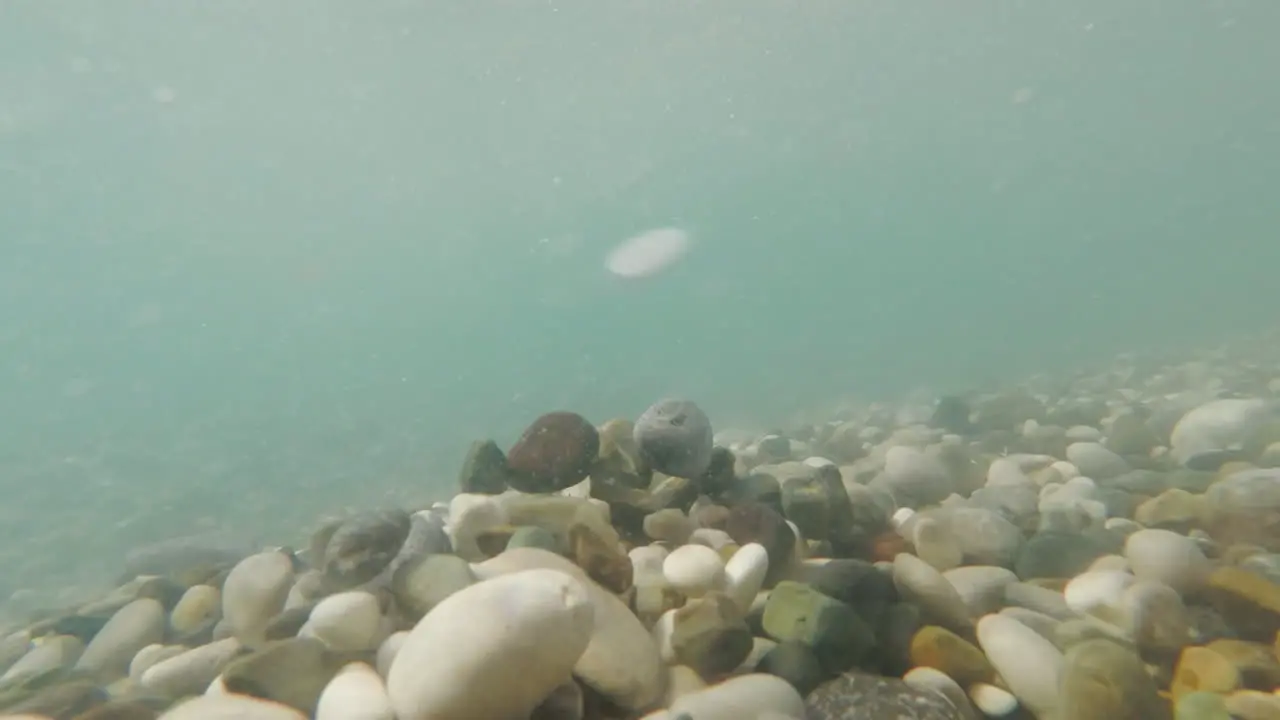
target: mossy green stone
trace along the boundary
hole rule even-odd
[[[828,672],[835,673],[862,664],[876,647],[875,633],[850,606],[818,591],[809,585],[791,581],[782,581],[773,589],[765,606],[762,621],[763,628],[769,636],[780,642],[791,640],[801,642],[810,647]]]

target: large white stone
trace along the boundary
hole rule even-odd
[[[735,677],[677,698],[667,710],[648,716],[654,720],[673,720],[683,715],[702,720],[740,720],[774,715],[789,718],[806,718],[803,698],[789,683],[774,675],[754,673]]]
[[[413,627],[392,663],[387,680],[387,693],[398,720],[455,720],[459,718],[523,718],[568,677],[591,640],[595,619],[594,607],[585,586],[571,575],[554,570],[534,569],[485,580],[451,595],[430,611]]]
[[[701,597],[709,592],[723,589],[725,581],[725,564],[718,552],[707,546],[696,544],[689,544],[678,548],[670,553],[663,562],[663,574],[669,586],[691,598]]]
[[[265,631],[268,624],[283,608],[293,582],[293,560],[283,552],[269,551],[246,557],[234,566],[224,582],[222,594],[223,615],[234,635],[245,647],[256,648],[265,643]]]
[[[666,676],[657,645],[643,624],[623,601],[594,582],[574,563],[557,554],[537,548],[514,548],[472,567],[478,578],[490,578],[536,568],[558,570],[576,578],[586,586],[595,610],[595,627],[590,642],[574,669],[574,674],[585,683],[620,707],[633,711],[645,711],[656,705],[663,697]]]
[[[1201,588],[1212,570],[1212,565],[1196,541],[1186,536],[1165,529],[1144,529],[1132,533],[1126,540],[1124,554],[1137,579],[1163,583],[1182,593],[1195,592]]]
[[[331,595],[320,601],[312,610],[307,621],[301,629],[298,635],[313,637],[321,641],[331,650],[338,652],[363,652],[376,649],[390,633],[389,623],[383,618],[377,598],[365,591],[350,591]]]
[[[1050,641],[1017,620],[1002,614],[985,615],[977,624],[976,633],[980,647],[1017,699],[1038,717],[1047,718],[1055,714],[1064,662],[1064,656]]]
[[[1187,412],[1176,424],[1171,432],[1170,451],[1174,459],[1180,463],[1195,465],[1197,458],[1240,449],[1246,444],[1274,412],[1273,407],[1265,400],[1253,398],[1228,398],[1209,401]]]
[[[739,548],[725,565],[725,593],[745,615],[761,590],[769,568],[769,558],[766,548],[757,543],[750,543]]]

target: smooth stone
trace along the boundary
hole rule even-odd
[[[961,634],[971,634],[973,627],[973,621],[964,600],[940,572],[919,558],[906,553],[900,553],[893,559],[893,581],[900,595],[905,599],[918,604],[926,615],[948,628]]]
[[[329,652],[322,642],[314,638],[296,637],[267,643],[248,654],[237,657],[227,664],[220,676],[221,684],[226,691],[279,702],[304,712],[309,716],[313,714],[322,691],[342,665],[337,656]]]
[[[1108,640],[1084,640],[1075,645],[1066,653],[1056,720],[1098,720],[1102,718],[1123,718],[1135,720],[1168,720],[1171,716],[1169,705],[1159,696],[1157,684],[1147,672],[1141,658],[1133,652]]]
[[[801,719],[805,717],[805,703],[797,691],[785,680],[768,674],[754,673],[736,677],[677,698],[666,711],[666,715],[670,720],[674,720],[682,715],[699,720],[741,720],[766,713],[776,713],[784,717]]]
[[[1061,652],[1049,641],[1017,620],[1000,614],[986,615],[977,623],[976,632],[979,645],[991,663],[1021,704],[1040,717],[1051,717],[1057,710],[1059,699],[1059,686],[1063,672],[1064,658]]]
[[[865,623],[850,606],[826,595],[807,585],[790,581],[782,581],[771,591],[765,606],[761,623],[764,630],[770,637],[780,642],[790,640],[802,642],[811,647],[823,666],[831,672],[839,672],[868,661],[877,644],[874,630]]]
[[[1176,701],[1184,694],[1199,691],[1206,691],[1225,694],[1237,689],[1241,686],[1242,679],[1238,669],[1224,656],[1207,648],[1192,646],[1184,649],[1177,661],[1170,684],[1170,691]]]
[[[778,511],[766,503],[752,501],[737,505],[731,509],[726,524],[725,531],[732,540],[741,547],[753,543],[760,544],[766,549],[769,560],[769,566],[764,585],[768,587],[785,577],[790,567],[798,541],[796,534]]]
[[[1027,583],[1020,582],[1008,584],[1005,588],[1005,601],[1007,605],[1035,611],[1059,620],[1070,619],[1077,616],[1076,612],[1069,607],[1062,593]]]
[[[788,681],[802,696],[806,696],[829,676],[811,647],[802,642],[794,640],[788,640],[779,643],[768,650],[754,667],[754,671],[778,676]]]
[[[1261,690],[1280,688],[1280,664],[1275,653],[1275,644],[1267,645],[1234,639],[1221,638],[1208,643],[1206,647],[1227,659],[1238,670],[1244,687]]]
[[[669,612],[664,619],[669,618],[670,635],[663,644],[670,647],[670,655],[663,658],[674,664],[684,665],[693,669],[706,680],[720,677],[739,667],[751,652],[753,645],[751,632],[734,602],[717,592],[690,601],[680,608]]]
[[[385,680],[393,663],[409,634],[408,630],[400,630],[389,635],[378,648],[374,657],[375,667],[380,677]]]
[[[653,540],[665,542],[675,546],[683,545],[697,527],[696,523],[691,519],[680,508],[666,508],[645,516],[643,523],[643,529],[647,537]]]
[[[1083,571],[1097,558],[1107,553],[1107,549],[1091,536],[1075,532],[1043,531],[1034,535],[1024,543],[1019,553],[1014,569],[1019,578],[1026,580],[1041,578],[1070,578]]]
[[[486,494],[498,494],[507,490],[507,479],[506,456],[493,440],[481,440],[472,443],[465,457],[459,476],[459,487],[463,493]]]
[[[32,633],[25,629],[10,633],[0,638],[0,672],[6,671],[32,648]]]
[[[43,638],[41,642],[32,644],[29,650],[11,666],[0,678],[0,682],[15,681],[21,678],[30,678],[52,671],[70,667],[74,665],[85,648],[83,641],[76,637],[68,635],[54,635]]]
[[[1000,718],[1013,715],[1020,708],[1017,698],[1011,693],[1004,689],[997,686],[985,683],[976,683],[968,688],[968,695],[974,706],[985,716],[995,718]]]
[[[315,720],[396,720],[383,680],[373,668],[362,662],[352,662],[342,667],[324,688],[317,704]]]
[[[525,547],[532,547],[562,554],[565,552],[564,543],[551,531],[545,528],[536,526],[520,526],[512,534],[507,542],[506,549]]]
[[[173,707],[160,716],[160,720],[306,720],[307,716],[293,708],[277,703],[235,694],[212,694],[191,699]]]
[[[565,411],[556,411],[541,415],[530,424],[506,453],[508,473],[506,483],[520,492],[533,494],[558,492],[576,485],[585,479],[598,456],[601,444],[598,431],[586,418],[576,413]]]
[[[568,574],[556,570],[530,569],[483,581],[447,597],[413,627],[391,666],[386,683],[388,697],[398,720],[451,720],[464,717],[505,718],[527,717],[555,688],[568,679],[590,641],[597,615],[585,584]]]
[[[1226,697],[1225,702],[1227,709],[1232,716],[1241,720],[1273,720],[1280,717],[1280,695],[1252,690],[1239,690]]]
[[[643,412],[634,424],[633,437],[640,456],[649,467],[666,475],[694,479],[700,477],[711,464],[714,434],[710,420],[696,404],[687,400],[669,398],[658,401]]]
[[[400,567],[392,578],[391,589],[402,613],[415,622],[450,596],[472,585],[476,581],[470,564],[455,555],[436,554],[412,559]]]
[[[283,609],[294,578],[293,561],[286,553],[272,551],[255,554],[241,560],[228,574],[222,589],[222,613],[236,638],[246,647],[254,648],[266,643],[265,631],[272,618]]]
[[[1197,634],[1192,625],[1191,616],[1180,593],[1167,585],[1160,583],[1140,580],[1125,590],[1120,601],[1120,613],[1125,621],[1123,629],[1144,653],[1160,654],[1171,656],[1186,645],[1196,640]]]
[[[884,466],[881,474],[870,483],[871,487],[887,490],[903,505],[914,507],[940,502],[954,491],[954,482],[946,466],[934,456],[913,447],[898,445],[889,448],[884,455]]]
[[[890,571],[884,571],[865,561],[854,559],[820,559],[806,561],[791,578],[806,583],[815,589],[854,608],[861,619],[874,626],[879,625],[891,606],[898,602],[899,596]]]
[[[671,552],[663,561],[663,573],[669,586],[689,597],[698,597],[724,588],[726,580],[725,564],[718,552],[709,547],[694,544],[679,547]]]
[[[216,587],[208,585],[196,585],[187,589],[169,614],[169,626],[175,634],[180,636],[193,632],[211,622],[215,621],[221,611],[221,591]]]
[[[327,587],[331,590],[350,589],[379,578],[397,558],[408,540],[415,523],[408,513],[395,509],[360,512],[338,523],[323,545],[323,550],[317,565],[323,572]]]
[[[939,571],[944,572],[959,566],[963,561],[963,554],[960,544],[952,537],[947,528],[933,518],[923,517],[912,525],[911,537],[916,555]]]
[[[129,664],[127,677],[135,684],[139,684],[144,673],[154,665],[162,661],[179,655],[190,649],[180,645],[165,645],[158,643],[154,643],[143,648],[135,654]]]
[[[960,685],[966,687],[976,682],[993,682],[995,670],[980,649],[966,640],[943,628],[936,626],[924,626],[914,635],[910,647],[910,660],[918,667],[928,667],[941,671]]]
[[[1055,642],[1058,628],[1064,621],[1059,620],[1040,612],[1020,607],[1007,607],[1000,610],[999,614],[1009,617],[1025,625],[1050,642]]]
[[[1007,568],[995,566],[971,565],[947,570],[942,576],[952,585],[963,600],[971,616],[977,617],[1000,610],[1004,605],[1005,590],[1007,586],[1018,581],[1017,575]]]
[[[1170,434],[1170,453],[1174,460],[1192,469],[1201,469],[1205,462],[1220,463],[1223,456],[1243,448],[1267,419],[1270,409],[1266,400],[1254,398],[1227,398],[1212,400],[1190,410],[1177,421]]]
[[[563,557],[537,549],[523,548],[509,551],[472,567],[480,578],[491,578],[525,570],[540,568],[560,571],[578,579],[585,584],[595,611],[594,629],[589,643],[574,669],[574,674],[587,685],[621,707],[636,711],[646,710],[657,704],[664,695],[665,673],[658,649],[649,632],[624,602],[589,579],[581,569]]]
[[[571,525],[568,534],[569,557],[595,581],[603,587],[616,594],[625,593],[631,588],[634,580],[634,572],[632,564],[616,534],[610,527],[610,533],[604,534],[595,531],[595,524],[578,522]]]
[[[759,543],[748,543],[737,550],[725,564],[724,570],[725,580],[725,593],[736,605],[744,613],[749,609],[755,597],[762,589],[769,567],[768,551]]]
[[[1129,535],[1125,543],[1124,553],[1136,578],[1166,584],[1181,593],[1193,593],[1201,589],[1213,567],[1196,542],[1190,538],[1168,530],[1156,529],[1144,529]]]
[[[1082,475],[1099,480],[1107,480],[1122,475],[1130,470],[1128,463],[1122,457],[1098,442],[1076,442],[1066,447],[1066,459],[1078,468]]]
[[[855,672],[850,672],[823,683],[805,699],[807,715],[793,715],[806,720],[882,720],[906,718],[913,720],[966,720],[966,715],[955,707],[945,695],[933,689],[922,690],[900,679]]]
[[[965,691],[956,681],[946,674],[932,667],[917,667],[905,674],[902,679],[908,685],[918,690],[935,692],[944,696],[961,715],[969,720],[977,720],[973,708]]]
[[[231,637],[212,642],[158,662],[142,673],[139,684],[145,690],[171,697],[180,697],[202,693],[217,678],[227,664],[241,652],[243,647],[237,639]]]
[[[378,599],[370,593],[362,591],[347,591],[328,596],[322,600],[312,609],[309,617],[298,633],[300,637],[312,637],[318,639],[330,650],[336,652],[366,652],[376,649],[390,632],[389,623],[384,620]]]
[[[1212,692],[1197,691],[1182,695],[1178,700],[1175,707],[1175,720],[1233,720],[1227,707],[1226,700],[1223,696]]]
[[[1131,573],[1119,571],[1095,571],[1083,572],[1070,580],[1064,587],[1063,596],[1068,606],[1076,613],[1083,615],[1091,615],[1118,626],[1124,626],[1124,620],[1118,611],[1124,592],[1137,581]]]
[[[75,668],[106,679],[115,679],[127,675],[129,664],[138,651],[149,645],[163,640],[167,619],[165,608],[156,599],[140,598],[118,610],[87,645],[77,661]]]

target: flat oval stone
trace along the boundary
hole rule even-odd
[[[403,643],[389,670],[386,690],[398,720],[433,720],[456,717],[501,718],[527,717],[539,703],[568,678],[591,638],[595,620],[594,606],[585,586],[571,575],[554,570],[531,569],[474,584],[446,598],[418,622]]]

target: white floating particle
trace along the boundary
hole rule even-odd
[[[605,266],[613,274],[630,278],[648,277],[668,268],[685,255],[690,247],[690,237],[686,232],[678,228],[669,227],[651,230],[628,239],[614,249],[606,259]]]

